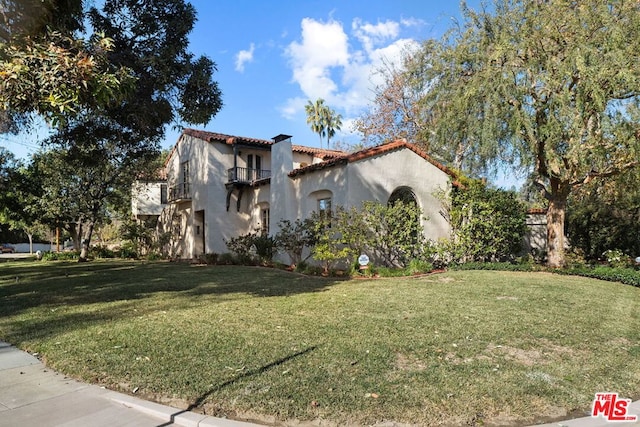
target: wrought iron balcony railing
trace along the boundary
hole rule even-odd
[[[270,178],[271,174],[271,170],[254,169],[250,168],[238,167],[228,169],[227,173],[228,177],[228,183],[247,183],[249,184],[263,179]]]
[[[179,183],[169,188],[168,196],[168,200],[171,204],[171,202],[185,201],[191,200],[191,194],[190,183]]]

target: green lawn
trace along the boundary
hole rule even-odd
[[[542,273],[462,271],[411,278],[339,281],[262,268],[117,261],[98,261],[87,264],[18,262],[0,264],[0,339],[41,355],[49,366],[66,374],[118,390],[176,405],[197,407],[209,414],[264,420],[326,420],[339,425],[393,421],[426,425],[523,425],[563,416],[584,415],[597,391],[615,391],[634,399],[640,398],[640,289],[612,282]]]

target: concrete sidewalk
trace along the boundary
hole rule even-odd
[[[107,390],[97,386],[80,383],[48,369],[35,357],[8,344],[0,341],[0,427],[30,427],[63,426],[68,427],[105,426],[131,426],[150,427],[175,426],[198,427],[256,427],[252,424],[211,417],[150,402],[127,395]]]
[[[259,427],[258,425],[207,416],[154,403],[99,387],[78,382],[48,369],[35,357],[8,344],[0,341],[0,427],[37,427],[60,426],[69,427],[102,426],[117,427],[121,426],[150,427],[178,426],[193,427]],[[608,422],[602,418],[583,418],[551,423],[533,427],[633,427],[640,426],[640,422]],[[629,413],[640,415],[640,400],[630,404]]]

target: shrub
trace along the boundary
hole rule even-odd
[[[257,233],[252,233],[250,232],[240,236],[225,240],[227,247],[235,256],[235,260],[240,264],[249,265],[255,263],[255,250],[254,243]]]
[[[117,254],[119,258],[128,259],[137,259],[138,257],[138,253],[135,248],[133,244],[130,242],[125,242],[122,246],[117,252]]]
[[[288,254],[293,264],[297,266],[307,261],[311,253],[303,258],[304,249],[311,249],[317,241],[314,231],[315,227],[312,219],[308,218],[303,220],[298,219],[293,223],[288,220],[281,220],[278,224],[279,229],[274,238],[274,243],[277,249],[284,251]]]
[[[236,261],[232,253],[223,253],[218,256],[218,264],[223,265],[232,265],[236,263]]]
[[[604,258],[611,267],[616,268],[623,268],[631,266],[633,263],[631,258],[618,249],[608,250],[603,253]]]
[[[42,260],[45,261],[72,260],[78,260],[80,255],[79,251],[54,252],[47,251],[43,253]]]
[[[203,254],[199,257],[202,262],[209,265],[214,265],[218,263],[219,254],[215,253],[206,253],[208,254]]]
[[[331,219],[321,216],[314,212],[312,218],[314,225],[314,233],[316,237],[316,242],[312,251],[314,259],[321,261],[323,265],[324,273],[327,274],[337,261],[347,261],[352,254],[352,249],[343,242],[343,234],[337,228],[332,226]]]
[[[100,245],[95,245],[97,246],[93,246],[90,250],[90,256],[94,258],[101,259],[105,259],[114,258],[116,257],[116,253],[112,250],[104,246]]]
[[[262,263],[271,263],[274,253],[276,250],[276,244],[275,239],[269,236],[262,234],[255,236],[253,242],[256,254]]]
[[[489,188],[484,182],[476,180],[470,180],[464,189],[454,189],[451,194],[451,203],[448,211],[453,231],[453,242],[458,248],[451,252],[454,262],[460,263],[474,261],[503,261],[515,259],[516,254],[521,252],[523,239],[526,228],[526,211],[525,206],[518,198],[515,192]]]
[[[561,274],[575,275],[599,279],[602,280],[619,282],[633,286],[640,287],[640,271],[637,271],[632,268],[614,268],[606,266],[598,266],[594,268],[585,266],[585,267],[562,269],[557,269],[553,270],[554,273]]]

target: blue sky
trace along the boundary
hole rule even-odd
[[[257,138],[269,139],[280,133],[292,135],[294,144],[320,146],[319,137],[307,126],[304,105],[320,97],[343,117],[343,128],[331,141],[358,142],[360,137],[353,132],[352,123],[370,104],[376,82],[375,72],[383,63],[397,61],[402,51],[428,38],[440,37],[460,16],[460,3],[454,0],[373,0],[365,1],[309,0],[287,1],[241,0],[229,1],[191,0],[198,13],[198,20],[190,37],[190,50],[196,55],[206,55],[216,63],[218,70],[214,77],[223,92],[224,107],[207,125],[194,127],[220,133]],[[38,139],[45,136],[46,130],[40,129],[30,135],[9,136],[0,134],[0,143],[23,159],[38,148]],[[169,130],[162,148],[171,147],[178,139],[179,131]],[[470,7],[477,7],[480,0],[468,0]]]

